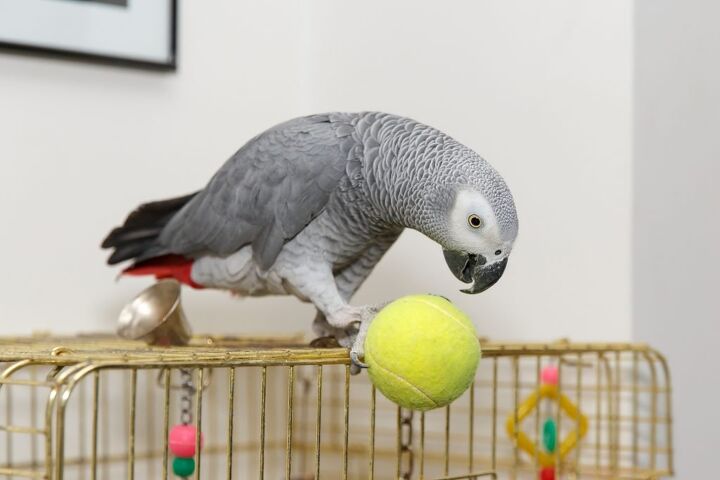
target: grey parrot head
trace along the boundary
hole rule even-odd
[[[505,270],[518,232],[518,221],[513,197],[504,181],[496,171],[480,157],[474,156],[469,164],[467,160],[458,162],[467,171],[473,172],[461,176],[462,181],[445,183],[443,195],[444,200],[437,204],[441,209],[441,231],[437,239],[442,246],[446,263],[455,277],[465,283],[473,283],[461,292],[473,294],[483,292],[498,282]]]

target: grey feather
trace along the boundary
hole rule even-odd
[[[172,218],[159,237],[159,243],[167,252],[192,256],[207,252],[220,256],[228,255],[249,244],[253,244],[253,256],[262,269],[269,268],[286,242],[291,239],[322,212],[345,171],[350,143],[342,141],[342,137],[350,134],[351,128],[342,133],[332,127],[329,115],[316,115],[289,121],[277,126],[252,139],[225,163],[205,188]]]
[[[117,227],[110,232],[102,242],[102,248],[114,248],[115,250],[108,260],[108,264],[114,264],[130,259],[140,261],[143,257],[148,258],[153,255],[149,253],[158,249],[156,241],[163,228],[178,211],[194,197],[195,193],[185,196],[143,204],[129,214],[122,226]]]
[[[383,235],[396,234],[404,228],[416,229],[447,248],[455,247],[446,217],[458,189],[468,187],[483,193],[496,215],[503,239],[511,241],[517,233],[517,218],[512,196],[504,181],[487,162],[473,151],[438,130],[410,119],[380,112],[322,114],[291,120],[270,129],[253,138],[224,164],[204,189],[195,195],[144,206],[132,214],[124,226],[111,233],[103,246],[119,249],[111,258],[112,263],[131,258],[138,262],[167,254],[178,254],[198,259],[207,257],[226,258],[251,244],[253,261],[261,270],[268,271],[293,239],[302,232],[305,237],[297,251],[302,257],[323,251],[320,261],[329,263],[333,271],[351,262],[372,242]]]

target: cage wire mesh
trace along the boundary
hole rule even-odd
[[[195,455],[194,479],[464,479],[487,478],[536,479],[542,467],[542,423],[551,417],[556,423],[559,442],[581,431],[581,417],[570,415],[555,402],[545,402],[523,414],[522,407],[540,386],[541,370],[548,365],[558,366],[558,390],[587,420],[586,432],[564,455],[557,448],[552,456],[559,478],[658,478],[672,474],[671,390],[667,365],[662,356],[647,346],[626,344],[502,344],[483,342],[483,356],[472,388],[450,406],[423,413],[399,409],[373,388],[365,374],[350,376],[347,350],[302,348],[295,339],[222,339],[197,336],[190,346],[162,348],[100,336],[72,338],[43,337],[0,339],[0,478],[77,479],[173,479],[167,431],[179,421],[181,370],[190,371],[196,387],[191,419],[204,436],[204,445]],[[530,453],[518,445],[522,434],[533,448]]]

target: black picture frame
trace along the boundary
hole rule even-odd
[[[41,47],[12,42],[0,41],[0,52],[59,59],[65,59],[83,62],[98,63],[108,65],[171,72],[177,70],[178,62],[178,23],[179,9],[178,0],[170,0],[170,13],[169,17],[170,25],[169,60],[165,62],[157,62],[118,56],[103,55],[50,47]]]

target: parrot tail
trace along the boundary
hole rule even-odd
[[[136,276],[153,275],[158,279],[172,278],[177,280],[194,288],[200,289],[205,287],[192,281],[191,271],[193,260],[180,255],[169,254],[157,257],[144,261],[136,263],[122,271],[122,274]]]
[[[103,241],[101,245],[102,249],[115,249],[107,261],[110,266],[127,260],[134,260],[137,265],[153,258],[162,256],[172,252],[165,251],[157,242],[159,236],[163,229],[176,213],[192,199],[198,193],[193,193],[185,196],[143,204],[130,213],[122,226],[114,228]]]

